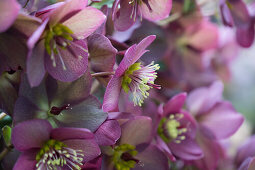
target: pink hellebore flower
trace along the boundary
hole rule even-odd
[[[65,2],[57,3],[42,10],[36,13],[36,16],[42,18],[43,22],[41,26],[35,31],[28,41],[27,44],[30,51],[27,60],[27,68],[28,78],[31,86],[35,86],[39,85],[45,74],[46,70],[56,79],[66,82],[73,81],[77,79],[87,71],[88,59],[88,54],[87,45],[84,39],[94,32],[105,20],[106,16],[100,11],[91,7],[87,7],[87,0],[68,0]]]
[[[112,18],[114,22],[115,28],[119,31],[124,31],[131,27],[135,22],[138,17],[139,15],[141,19],[144,18],[151,21],[156,21],[164,19],[169,15],[172,7],[172,0],[115,0],[112,11]],[[119,4],[120,8],[118,9]]]
[[[88,129],[78,128],[59,128],[53,129],[49,122],[45,120],[38,119],[34,119],[20,123],[13,128],[12,135],[12,143],[16,149],[22,152],[13,169],[16,170],[22,169],[27,170],[38,169],[75,169],[79,170],[86,163],[92,160],[100,155],[100,149],[95,140],[93,134]]]
[[[119,98],[122,88],[126,94],[130,92],[135,106],[136,105],[141,106],[145,98],[149,96],[148,90],[153,87],[159,89],[160,87],[159,85],[153,84],[157,76],[156,70],[159,70],[159,65],[153,62],[145,67],[140,62],[136,62],[144,53],[149,50],[145,50],[154,40],[156,37],[155,35],[151,35],[142,40],[139,44],[135,44],[128,48],[125,54],[123,59],[116,70],[114,75],[111,79],[107,86],[104,98],[103,107],[103,111],[118,111],[118,106]]]
[[[195,140],[196,132],[196,122],[192,116],[186,111],[182,109],[186,99],[186,93],[182,93],[175,96],[166,103],[164,107],[160,107],[160,111],[155,121],[156,126],[153,127],[157,129],[157,137],[156,137],[159,148],[163,151],[168,155],[170,159],[174,161],[176,157],[173,157],[172,153],[179,158],[186,160],[192,160],[199,159],[203,157],[203,153],[198,145]]]

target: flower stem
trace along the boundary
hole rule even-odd
[[[7,114],[3,112],[0,114],[0,120],[2,120],[6,115],[7,117]]]
[[[93,77],[97,77],[106,76],[113,75],[116,73],[114,72],[97,72],[99,73],[94,73],[90,75]]]

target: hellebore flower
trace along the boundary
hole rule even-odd
[[[106,169],[111,170],[115,169],[118,170],[128,170],[132,169],[136,170],[156,170],[154,169],[167,170],[168,168],[168,163],[167,159],[161,151],[154,145],[150,144],[151,138],[152,123],[149,117],[142,116],[138,116],[133,119],[129,120],[121,125],[121,133],[122,135],[117,144],[112,147],[106,147],[102,149],[102,152],[106,151],[105,152],[103,160],[105,161]]]
[[[94,135],[88,129],[76,128],[59,128],[53,129],[49,122],[45,120],[38,119],[34,119],[20,123],[13,128],[12,135],[12,142],[15,148],[21,152],[22,152],[13,169],[15,170],[24,169],[28,170],[37,169],[76,169],[78,170],[82,168],[80,167],[101,154],[100,149],[94,139]]]
[[[176,160],[172,155],[172,153],[179,158],[186,160],[190,160],[199,159],[203,157],[203,153],[198,145],[195,140],[196,132],[196,123],[193,117],[186,111],[182,109],[186,98],[186,93],[182,93],[175,96],[166,103],[156,118],[157,120],[155,121],[156,125],[154,125],[156,129],[157,133],[157,137],[156,138],[159,148],[167,154],[171,160]]]
[[[91,78],[89,73],[85,73],[85,75],[75,81],[68,83],[61,82],[54,79],[48,76],[38,87],[31,88],[25,75],[20,86],[19,96],[15,104],[13,120],[14,120],[14,124],[27,120],[37,118],[43,119],[47,119],[51,123],[53,127],[80,127],[89,129],[93,132],[105,121],[107,117],[107,113],[103,112],[101,108],[101,105],[97,99],[93,96],[89,95],[91,86]]]
[[[164,19],[169,16],[172,6],[172,0],[159,0],[161,1],[153,0],[115,0],[113,5],[112,12],[112,20],[113,18],[115,28],[119,31],[124,31],[131,27],[135,22],[138,17],[139,15],[141,19],[144,18],[150,21],[156,21]],[[119,4],[120,8],[118,9]]]
[[[254,22],[252,18],[249,13],[248,9],[244,1],[242,0],[221,0],[220,2],[221,14],[223,21],[224,24],[231,27],[236,26],[237,30],[236,31],[236,38],[238,43],[243,47],[250,47],[252,44],[254,40],[255,33],[254,26]]]
[[[126,94],[130,92],[135,106],[136,105],[141,106],[144,100],[149,94],[147,91],[153,87],[159,89],[161,89],[159,85],[153,84],[157,76],[156,70],[159,70],[159,65],[153,62],[147,66],[143,66],[140,62],[136,62],[146,51],[147,53],[146,47],[150,45],[155,39],[155,35],[151,35],[142,40],[138,45],[136,44],[133,45],[126,51],[123,59],[116,70],[114,75],[111,79],[107,86],[104,98],[103,107],[103,111],[114,111],[118,110],[118,101],[122,88]]]
[[[216,167],[220,157],[217,144],[218,140],[225,139],[229,137],[235,133],[239,128],[243,122],[244,119],[242,115],[236,112],[231,103],[226,101],[222,100],[223,84],[220,82],[215,82],[209,87],[203,87],[196,89],[190,93],[187,99],[187,107],[189,111],[193,114],[198,123],[198,134],[196,139],[200,146],[203,150],[204,154],[204,158],[193,162],[199,166],[205,167],[209,169],[213,169]],[[212,149],[215,152],[212,156]]]
[[[18,15],[19,11],[21,7],[17,1],[15,0],[0,0],[0,33],[6,31],[13,23]]]
[[[43,19],[43,23],[34,33],[27,42],[28,47],[30,50],[27,61],[27,68],[28,78],[31,86],[36,86],[40,84],[45,74],[46,70],[56,79],[66,82],[74,81],[84,74],[87,68],[88,62],[88,53],[86,41],[83,40],[94,32],[105,20],[106,16],[100,11],[91,7],[86,7],[87,3],[87,0],[69,0],[64,3],[60,3],[47,7],[36,14],[36,16]]]

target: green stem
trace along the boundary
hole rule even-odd
[[[11,146],[7,147],[4,148],[0,154],[0,162],[9,152],[9,150],[10,152],[12,148],[12,144]]]

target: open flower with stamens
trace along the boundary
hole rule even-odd
[[[38,86],[47,71],[56,79],[66,82],[74,81],[84,74],[87,68],[88,60],[87,42],[83,40],[94,32],[105,20],[106,16],[100,11],[91,7],[87,7],[87,0],[67,0],[67,1],[55,4],[45,8],[36,13],[37,17],[41,18],[43,22],[33,34],[30,38],[27,43],[29,50],[27,61],[27,70],[29,81],[31,86]]]
[[[172,0],[115,0],[113,5],[112,14],[112,20],[113,18],[115,28],[120,31],[124,31],[131,27],[140,16],[141,21],[143,17],[144,18],[151,21],[156,21],[161,20],[167,17],[170,13],[172,5]],[[119,7],[120,4],[120,9]]]
[[[203,156],[203,152],[195,141],[196,131],[196,123],[193,117],[186,111],[182,109],[184,103],[186,98],[186,93],[182,93],[175,96],[166,103],[163,108],[161,105],[158,117],[155,118],[155,123],[154,127],[157,135],[156,138],[159,148],[167,154],[171,160],[175,160],[175,156],[184,160],[192,160],[199,159]]]
[[[155,88],[160,89],[159,85],[154,84],[155,78],[156,80],[157,75],[156,71],[159,69],[159,65],[152,63],[146,66],[142,66],[144,65],[136,61],[145,53],[149,50],[145,50],[154,40],[156,36],[155,35],[151,35],[142,40],[139,44],[135,44],[128,48],[125,54],[123,59],[116,70],[114,75],[110,81],[107,86],[103,104],[103,111],[114,111],[118,110],[118,103],[120,94],[122,90],[127,93],[131,95],[134,105],[138,105],[141,106],[145,98],[149,96],[148,89]]]
[[[61,169],[80,170],[83,165],[87,162],[95,158],[101,154],[100,149],[94,139],[94,135],[89,130],[80,128],[59,128],[53,129],[50,124],[45,120],[35,119],[20,123],[13,128],[12,135],[12,142],[15,148],[21,152],[22,152],[13,169],[15,170],[24,169],[29,170],[35,169],[39,170],[44,169]]]

